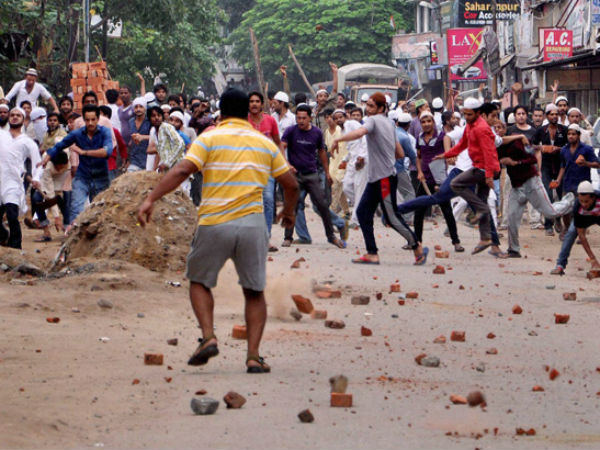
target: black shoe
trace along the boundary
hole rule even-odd
[[[509,249],[507,252],[508,257],[511,258],[520,258],[522,257],[520,253],[516,251],[512,250]]]

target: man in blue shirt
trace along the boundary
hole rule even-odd
[[[147,151],[151,126],[150,122],[146,117],[146,109],[147,105],[144,97],[138,97],[133,102],[134,117],[129,120],[129,127],[131,135],[131,140],[127,143],[129,147],[128,155],[127,172],[146,170]]]
[[[68,134],[65,138],[47,151],[42,162],[43,167],[59,152],[75,144],[70,150],[79,154],[79,164],[72,185],[71,213],[70,220],[71,226],[77,216],[83,211],[86,198],[91,202],[96,195],[104,190],[109,186],[108,163],[108,158],[111,154],[113,149],[111,132],[108,128],[98,125],[99,115],[99,108],[95,105],[86,105],[83,109],[83,116],[85,123],[85,127],[77,129]]]

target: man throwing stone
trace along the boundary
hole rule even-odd
[[[219,353],[213,323],[214,298],[211,291],[216,285],[219,272],[228,259],[233,259],[245,299],[245,313],[248,335],[248,351],[246,363],[248,373],[270,373],[270,368],[258,352],[267,316],[264,292],[266,281],[266,263],[268,244],[268,234],[263,213],[262,191],[272,175],[284,189],[284,207],[279,216],[284,227],[293,227],[295,219],[294,212],[298,194],[298,186],[279,150],[274,143],[252,127],[247,120],[249,101],[248,95],[238,89],[228,89],[221,97],[220,103],[222,120],[216,129],[203,134],[193,143],[185,157],[165,175],[139,208],[138,219],[142,227],[150,220],[155,202],[178,186],[196,172],[202,169],[204,177],[202,200],[198,211],[199,221],[187,262],[187,276],[190,280],[190,296],[193,309],[203,334],[198,347],[188,362],[189,365],[202,365]]]

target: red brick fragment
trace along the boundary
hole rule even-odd
[[[326,320],[325,323],[325,327],[335,329],[341,329],[345,327],[345,323],[341,320]]]
[[[434,248],[437,252],[438,251],[442,250],[442,247],[439,245],[435,245]]]
[[[450,401],[454,404],[467,404],[467,402],[468,402],[466,397],[459,395],[452,394],[450,397]]]
[[[317,290],[315,293],[316,297],[319,298],[326,299],[331,298],[332,294],[331,291],[327,290]]]
[[[352,407],[352,403],[353,399],[352,394],[340,393],[331,393],[331,404],[330,402],[331,407]]]
[[[436,258],[445,259],[449,258],[449,252],[447,251],[436,251],[435,254]]]
[[[563,300],[570,301],[575,301],[577,296],[576,292],[564,292],[563,295]]]
[[[464,342],[465,340],[465,331],[452,331],[451,334],[451,338],[450,336],[451,341],[460,342]]]
[[[398,304],[401,306],[405,305],[405,300],[401,299],[399,301],[398,299]]]
[[[162,365],[163,363],[163,354],[144,353],[144,364],[147,365]]]
[[[422,359],[426,357],[427,355],[425,353],[421,353],[415,357],[415,361],[418,365],[422,365],[421,364]]]
[[[310,314],[314,309],[314,307],[310,299],[307,298],[300,295],[292,295],[292,299],[294,302],[296,306],[299,311],[306,314]]]
[[[437,337],[433,340],[433,343],[439,344],[443,344],[446,343],[446,339],[444,335],[441,335]]]
[[[478,391],[472,391],[474,392],[470,392],[467,396],[467,401],[469,405],[469,406],[474,407],[485,403],[485,398],[482,392]]]
[[[439,265],[438,265],[434,268],[433,273],[436,274],[445,274],[445,268],[443,266]]]
[[[557,313],[554,314],[555,318],[555,324],[565,324],[569,321],[570,317],[570,315],[566,314],[555,314]]]
[[[411,291],[406,293],[406,298],[409,299],[417,299],[419,295],[418,292]]]
[[[60,318],[58,317],[49,317],[45,320],[49,323],[58,323],[60,322]]]
[[[132,382],[132,385],[136,385],[140,383],[140,380],[136,378],[136,380],[135,378]]]
[[[234,325],[232,329],[232,338],[235,339],[246,340],[247,338],[247,329],[245,325]]]
[[[542,386],[536,385],[534,387],[533,385],[532,391],[535,392],[544,392],[544,388]]]
[[[521,314],[523,310],[522,309],[519,305],[514,305],[512,309],[512,313],[515,314]]]
[[[493,355],[494,355],[498,354],[498,350],[495,348],[491,348],[487,350],[486,349],[486,354]]]
[[[361,336],[366,336],[364,337],[372,336],[372,330],[366,327],[362,326],[361,327]]]
[[[383,296],[384,295],[380,292],[377,292],[376,295],[376,299],[378,300],[382,300]]]
[[[398,293],[401,292],[401,285],[397,283],[395,283],[390,285],[390,292]]]
[[[317,320],[323,320],[327,318],[327,311],[325,310],[313,310],[311,313],[311,318]]]
[[[495,334],[490,332],[489,334],[488,332],[487,338],[489,339],[493,339],[497,336]]]
[[[168,383],[170,383],[172,381],[172,377],[164,377],[164,380]]]
[[[552,369],[549,374],[549,379],[551,380],[555,380],[560,374],[561,373],[557,371],[559,370],[553,369]]]
[[[246,402],[245,397],[238,393],[233,391],[229,391],[224,397],[223,400],[226,404],[228,409],[240,409]]]

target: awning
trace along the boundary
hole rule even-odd
[[[512,55],[507,55],[501,58],[500,63],[500,68],[502,69],[511,63],[515,57],[515,54],[510,54]]]
[[[593,50],[588,49],[580,53],[571,57],[558,60],[548,61],[538,61],[531,63],[528,65],[519,67],[519,69],[523,70],[540,69],[553,67],[567,65],[587,58],[593,55]]]

